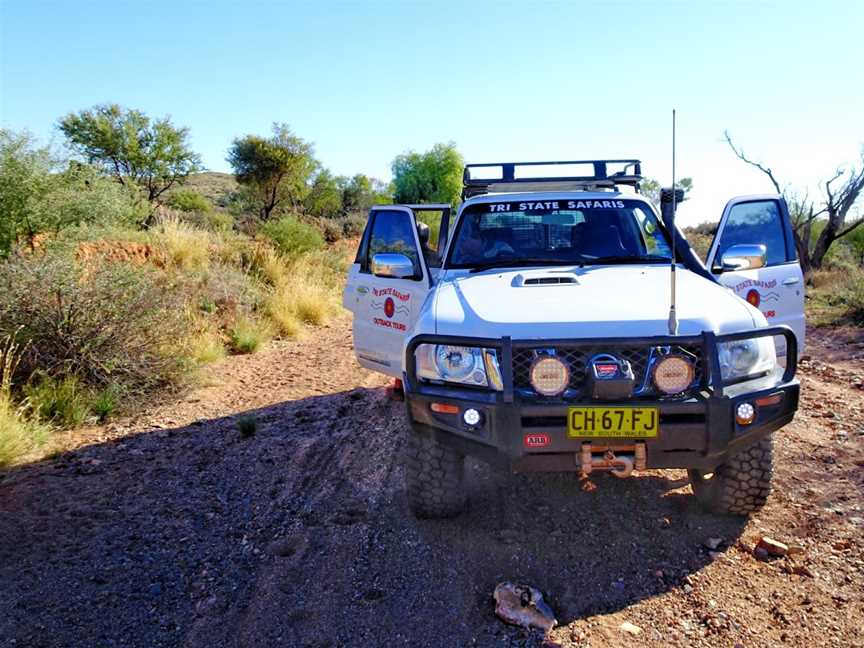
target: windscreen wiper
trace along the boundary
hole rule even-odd
[[[469,273],[474,273],[493,268],[503,268],[533,266],[550,266],[573,265],[578,265],[579,261],[565,260],[555,260],[547,258],[516,258],[514,259],[501,259],[471,266]]]

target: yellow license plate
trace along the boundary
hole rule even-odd
[[[572,438],[595,437],[653,438],[657,436],[659,425],[659,409],[655,407],[571,407],[568,411],[568,436]]]

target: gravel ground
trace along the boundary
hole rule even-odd
[[[0,646],[229,646],[670,646],[864,646],[864,421],[861,358],[839,361],[838,341],[861,356],[860,336],[850,330],[813,335],[809,354],[821,358],[833,353],[831,365],[802,362],[803,402],[797,419],[778,434],[776,489],[766,509],[749,520],[713,517],[698,510],[681,471],[649,472],[624,480],[592,475],[594,489],[585,489],[576,475],[513,476],[469,461],[470,511],[457,519],[443,522],[417,521],[408,513],[398,456],[404,441],[401,404],[386,400],[383,379],[358,368],[351,358],[349,326],[341,319],[299,342],[278,344],[255,356],[233,357],[216,367],[212,384],[136,419],[75,432],[68,441],[75,448],[55,458],[0,473]],[[526,582],[542,590],[560,622],[548,637],[502,624],[494,615],[491,593],[500,580]],[[797,555],[762,562],[754,557],[752,547],[762,534],[801,548]],[[241,415],[256,417],[255,434],[243,437],[236,424]],[[620,630],[625,620],[642,631],[637,635]]]

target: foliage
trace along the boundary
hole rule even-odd
[[[112,176],[122,185],[133,185],[143,190],[146,199],[152,203],[158,203],[163,195],[176,183],[181,183],[192,173],[200,169],[201,157],[191,150],[188,141],[188,129],[175,127],[168,117],[152,120],[141,111],[123,108],[115,104],[102,104],[89,109],[69,114],[60,120],[59,127],[72,148],[87,159],[89,163],[99,165],[105,174]]]
[[[271,336],[271,332],[269,326],[264,322],[248,317],[240,317],[231,327],[228,332],[232,351],[238,354],[247,354],[256,352]]]
[[[213,210],[213,205],[204,195],[193,189],[185,188],[181,188],[170,193],[166,201],[168,206],[183,212],[195,212],[208,213]]]
[[[308,194],[304,201],[305,212],[313,217],[328,218],[335,218],[341,216],[343,208],[342,195],[338,181],[328,170],[322,169],[316,174]]]
[[[161,221],[151,238],[165,249],[170,263],[184,270],[199,270],[204,269],[208,266],[210,258],[209,250],[212,244],[209,233],[177,219],[169,217]]]
[[[0,130],[0,246],[0,258],[9,253],[18,240],[25,239],[32,247],[39,234],[55,233],[63,229],[85,223],[130,225],[138,221],[146,211],[136,199],[120,186],[99,175],[94,168],[77,163],[68,163],[54,156],[48,148],[38,147],[32,137],[27,134]]]
[[[337,182],[341,191],[342,212],[347,215],[360,213],[365,216],[371,207],[378,204],[388,204],[393,202],[392,188],[362,174],[356,174],[352,178],[338,177]]]
[[[12,376],[16,370],[19,359],[20,348],[16,344],[12,336],[6,336],[0,342],[0,468],[8,466],[43,443],[49,431],[47,426],[28,417],[25,406],[15,407],[12,400]]]
[[[307,185],[317,165],[312,144],[295,135],[286,124],[274,124],[272,136],[268,138],[252,135],[235,139],[229,151],[228,160],[234,170],[239,183],[247,187],[262,219],[266,220],[276,211],[295,210],[301,205],[309,190]]]
[[[89,386],[101,388],[114,384],[125,391],[141,390],[175,381],[184,369],[182,357],[176,351],[185,330],[180,292],[176,285],[146,268],[108,262],[82,267],[65,254],[49,251],[44,254],[15,257],[0,265],[0,335],[14,334],[25,347],[19,370],[23,376],[43,375],[49,377],[76,376]]]
[[[72,375],[57,378],[45,375],[38,375],[34,380],[25,386],[24,391],[30,409],[37,419],[66,428],[73,428],[82,425],[90,413],[91,397],[89,390],[84,387],[76,376]]]
[[[658,209],[660,208],[660,197],[662,185],[660,181],[652,178],[644,178],[639,185],[639,192]],[[687,177],[676,180],[676,186],[680,189],[684,189],[685,201],[687,196],[692,190],[693,186],[693,182],[692,178]]]
[[[430,150],[424,153],[408,152],[396,157],[392,164],[394,198],[397,203],[446,203],[456,206],[460,201],[464,161],[453,142],[446,144],[437,144]]]
[[[322,248],[324,244],[324,239],[317,229],[299,221],[295,217],[286,216],[278,220],[265,223],[258,232],[270,241],[280,253],[290,260],[305,253]]]

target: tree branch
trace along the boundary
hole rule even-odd
[[[764,173],[770,180],[775,187],[776,193],[783,194],[783,192],[771,169],[765,166],[760,163],[747,158],[743,150],[736,147],[733,142],[730,134],[727,129],[724,133],[725,140],[733,152],[739,159],[748,164],[755,167]]]

